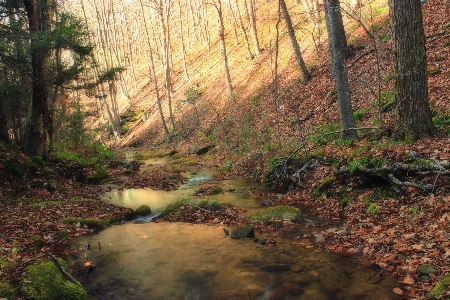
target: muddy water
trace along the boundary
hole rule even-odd
[[[225,236],[222,227],[213,227],[197,225],[150,222],[139,224],[130,222],[125,224],[112,226],[96,235],[77,238],[71,241],[73,248],[79,250],[68,260],[72,267],[82,264],[87,260],[95,263],[96,267],[93,272],[87,273],[82,267],[76,276],[88,292],[88,299],[153,299],[157,300],[176,299],[369,299],[397,299],[392,290],[397,284],[393,279],[377,276],[378,272],[361,266],[355,259],[306,248],[301,245],[296,245],[294,237],[312,230],[303,224],[286,232],[284,237],[274,237],[278,244],[274,246],[266,246],[252,240],[233,240]],[[189,175],[187,182],[176,191],[168,192],[160,192],[145,190],[114,191],[106,196],[111,202],[132,207],[147,204],[152,207],[154,215],[181,197],[191,197],[192,191],[202,184],[214,184],[233,191],[212,197],[231,202],[238,206],[252,208],[258,207],[261,199],[252,198],[245,192],[249,187],[264,188],[240,178],[233,181],[210,182],[210,171],[197,171],[197,174]],[[88,242],[92,246],[89,251],[84,250]],[[271,237],[256,235],[261,239]]]

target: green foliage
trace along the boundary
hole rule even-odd
[[[96,173],[93,174],[86,177],[87,184],[88,183],[98,183],[99,181],[108,177],[108,173],[106,169],[103,165],[99,164],[97,164],[96,166],[95,164]]]
[[[260,94],[258,94],[254,96],[251,99],[251,103],[252,103],[254,107],[258,107],[260,104],[262,100],[262,95]]]
[[[382,104],[382,111],[385,112],[389,110],[392,106],[394,102],[396,93],[396,91],[395,87],[387,91],[385,91],[383,90],[381,94],[382,99],[385,99]]]
[[[312,190],[312,194],[315,199],[320,199],[324,197],[324,196],[328,196],[331,195],[328,191],[332,186],[334,182],[334,178],[329,177],[325,177],[320,184],[319,184]]]
[[[138,215],[142,216],[147,215],[151,213],[151,208],[147,205],[141,205],[141,206],[137,208],[134,212],[137,216]]]
[[[76,284],[64,279],[56,264],[53,260],[48,259],[35,265],[28,266],[22,289],[22,291],[26,298],[40,300],[58,300],[62,299],[69,300],[83,300],[87,298],[87,294],[80,283]],[[61,265],[63,265],[64,269],[68,270],[68,266],[63,259],[58,259]]]
[[[429,71],[429,75],[432,76],[438,75],[438,74],[442,73],[443,70],[442,69],[438,67],[439,68],[434,69]]]
[[[437,127],[439,131],[443,131],[450,135],[450,112],[444,111],[444,112],[433,117],[433,121],[435,126]]]
[[[88,130],[85,126],[85,115],[78,106],[74,112],[65,116],[63,121],[63,125],[60,132],[60,141],[66,144],[66,147],[76,149],[85,144],[89,139]]]
[[[351,196],[352,195],[348,194],[347,189],[346,187],[342,187],[339,191],[338,195],[339,199],[339,205],[341,209],[345,208],[348,204],[354,200]]]
[[[355,121],[359,121],[363,119],[365,117],[366,113],[366,111],[364,110],[357,110],[353,112],[353,116],[355,120]]]
[[[112,81],[118,79],[118,74],[126,70],[125,68],[121,67],[113,67],[105,71],[99,75],[97,84],[100,83],[108,81]]]
[[[323,123],[321,127],[317,129],[317,130],[314,134],[310,135],[311,143],[314,144],[318,143],[319,145],[323,145],[327,144],[330,140],[334,140],[339,138],[339,133],[331,134],[329,134],[329,133],[340,130],[340,126],[338,122],[330,124],[327,123]]]
[[[221,201],[212,199],[204,199],[206,200],[194,199],[182,198],[176,202],[169,205],[167,207],[158,217],[163,217],[168,215],[172,213],[177,214],[183,214],[184,212],[182,208],[187,205],[191,205],[195,208],[198,207],[206,209],[213,211],[217,211],[223,208],[232,207],[232,205],[226,202]]]
[[[379,210],[379,208],[377,204],[378,203],[370,203],[370,204],[366,210],[366,214],[369,215],[373,215],[378,214]]]
[[[121,135],[125,135],[129,130],[133,128],[134,123],[140,119],[144,114],[144,110],[142,109],[138,109],[136,110],[130,110],[123,116],[121,116],[120,127],[120,131]]]
[[[410,165],[415,167],[424,168],[430,168],[434,166],[435,164],[432,160],[428,159],[421,158],[419,159],[415,159]]]
[[[418,215],[420,211],[419,207],[414,205],[415,206],[413,206],[409,208],[408,209],[408,214],[417,215]]]
[[[199,84],[196,83],[192,85],[188,87],[188,88],[184,93],[184,99],[180,101],[183,102],[185,102],[191,104],[195,104],[197,100],[199,100],[205,92],[206,91],[199,88]]]
[[[31,238],[32,242],[33,240],[33,245],[37,248],[41,248],[44,244],[44,240],[42,236],[40,235],[33,235]]]
[[[337,90],[333,88],[334,89],[329,90],[326,96],[326,98],[330,100],[336,97],[337,97]]]
[[[360,158],[356,158],[352,161],[348,163],[348,169],[350,170],[350,174],[353,175],[359,174],[361,172],[367,169],[378,168],[382,167],[386,162],[386,160],[381,158],[375,157],[367,156]]]
[[[250,221],[255,222],[259,222],[266,223],[275,220],[281,220],[279,221],[288,220],[298,222],[303,220],[300,209],[292,206],[275,206],[259,210],[249,215]]]
[[[16,290],[15,292],[15,288],[8,282],[0,282],[0,298],[13,299],[17,299],[14,297]]]
[[[395,76],[395,73],[390,73],[386,75],[383,79],[383,81],[387,83],[391,81]]]
[[[109,218],[102,219],[96,218],[91,218],[71,217],[68,217],[61,219],[61,223],[74,224],[80,223],[81,225],[85,225],[91,228],[105,228],[111,223],[117,220]]]
[[[383,43],[385,43],[391,39],[392,38],[388,35],[384,35],[386,36],[381,37],[380,41]]]
[[[22,177],[24,174],[24,170],[20,163],[14,160],[8,159],[2,162],[3,167],[7,172],[16,177]]]

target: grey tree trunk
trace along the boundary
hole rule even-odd
[[[227,89],[227,94],[229,99],[232,99],[233,95],[233,89],[228,63],[228,58],[226,48],[224,29],[223,19],[222,12],[221,4],[221,0],[218,0],[217,3],[218,3],[215,7],[217,11],[218,17],[219,36],[220,38],[220,47],[224,65],[225,76]]]
[[[311,80],[311,76],[306,66],[301,53],[300,47],[298,43],[289,13],[286,4],[284,0],[279,0],[280,6],[283,13],[288,31],[295,55],[297,61],[302,73],[303,77],[305,83]]]
[[[428,95],[428,80],[427,61],[421,4],[421,0],[389,0],[391,25],[393,33],[394,45],[396,84],[396,96],[394,104],[395,110],[395,126],[394,133],[395,137],[409,141],[413,141],[431,136],[435,134],[436,130],[431,117]]]
[[[145,32],[146,32],[147,42],[149,49],[149,75],[153,78],[153,82],[155,91],[155,95],[162,124],[165,134],[168,136],[170,133],[168,129],[165,121],[160,97],[158,83],[155,68],[153,56],[153,50],[151,46],[150,36],[149,34],[147,22],[145,17],[144,8],[142,1],[143,0],[140,0],[141,9],[143,17]]]
[[[8,117],[5,111],[4,99],[1,99],[0,97],[0,141],[4,142],[9,143],[8,126],[7,117]]]
[[[246,12],[249,22],[249,26],[251,35],[255,50],[255,55],[258,56],[261,54],[261,51],[257,34],[256,21],[256,14],[254,6],[252,0],[245,0],[246,4]]]
[[[234,4],[235,4],[236,13],[240,28],[243,34],[245,44],[246,48],[248,54],[250,59],[253,59],[254,57],[251,51],[248,36],[243,22],[239,7],[237,0],[235,0]]]
[[[345,63],[345,54],[344,50],[346,45],[345,38],[345,34],[340,7],[339,0],[325,0],[325,6],[326,20],[331,57],[332,57],[332,74],[336,81],[336,85],[340,118],[340,126],[342,131],[341,136],[342,139],[356,139],[358,138],[356,130],[350,130],[355,127],[355,122],[353,116],[347,70]]]

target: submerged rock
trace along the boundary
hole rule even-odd
[[[230,238],[238,239],[247,238],[253,238],[255,237],[254,230],[254,225],[246,225],[244,226],[238,227],[233,229],[230,233]]]

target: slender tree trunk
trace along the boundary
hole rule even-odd
[[[414,141],[420,139],[429,137],[435,134],[436,130],[431,117],[428,95],[428,80],[427,61],[424,30],[422,16],[422,9],[420,0],[389,0],[390,16],[394,42],[395,67],[396,81],[396,96],[394,104],[395,110],[395,137],[410,141]]]
[[[182,11],[181,6],[181,2],[182,1],[178,0],[178,17],[179,29],[178,27],[181,50],[183,65],[184,74],[185,78],[185,81],[188,82],[189,78],[188,72],[187,69],[186,52],[184,39],[183,24]]]
[[[7,115],[5,109],[5,103],[4,99],[0,98],[0,141],[4,142],[9,143],[8,124],[8,120]]]
[[[300,47],[298,43],[289,13],[286,4],[284,0],[279,0],[279,3],[281,10],[283,13],[288,31],[294,51],[297,62],[301,70],[303,77],[305,83],[311,80],[311,76],[306,66],[301,53]]]
[[[220,40],[220,48],[223,60],[224,66],[225,76],[227,89],[228,99],[232,99],[233,95],[233,89],[228,63],[228,58],[226,48],[225,37],[223,19],[222,13],[221,0],[218,0],[217,3],[218,3],[215,7],[217,11],[218,17],[219,36]]]
[[[340,117],[340,123],[342,132],[341,137],[343,139],[357,139],[357,132],[354,130],[348,130],[355,127],[355,123],[351,103],[350,91],[348,81],[347,69],[345,63],[345,54],[344,50],[345,38],[345,33],[343,25],[339,2],[338,0],[325,0],[325,5],[326,19],[330,49],[332,60],[332,73],[336,80],[336,85]]]
[[[256,20],[256,14],[254,6],[252,0],[245,0],[246,4],[246,10],[249,21],[249,23],[250,31],[254,46],[255,50],[255,55],[258,56],[262,53],[260,47],[257,33]]]
[[[253,59],[254,57],[251,51],[248,36],[244,25],[237,0],[235,0],[234,5],[235,3],[236,16],[238,20],[239,26],[243,34],[245,44],[246,48],[248,54],[250,59]]]
[[[149,33],[147,24],[144,12],[144,7],[142,1],[143,0],[140,0],[141,7],[144,23],[145,30],[147,38],[147,42],[149,49],[149,58],[150,63],[149,64],[149,73],[153,80],[154,87],[155,91],[156,100],[163,128],[166,135],[169,135],[170,133],[168,129],[165,121],[160,98],[157,78],[155,68],[153,56],[153,51],[151,46]]]

